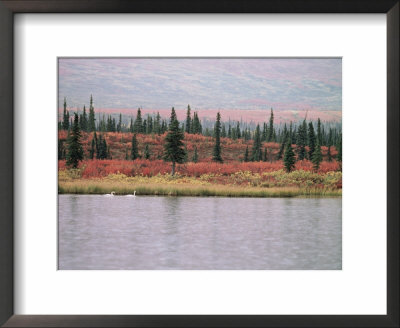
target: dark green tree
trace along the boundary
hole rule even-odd
[[[294,169],[296,160],[295,159],[295,155],[294,153],[291,145],[289,141],[286,146],[286,148],[284,156],[284,165],[287,172],[291,172]]]
[[[194,146],[194,152],[192,160],[192,162],[197,163],[198,161],[198,155],[197,146]]]
[[[97,152],[98,145],[96,132],[94,131],[93,137],[91,142],[90,155],[90,159],[94,159],[95,153],[97,158],[97,156],[98,150]]]
[[[315,146],[315,149],[312,156],[311,160],[313,164],[313,169],[316,171],[318,171],[321,161],[322,163],[323,156],[322,158],[321,148],[319,143],[317,139],[317,142]]]
[[[262,157],[261,146],[261,138],[260,127],[258,123],[254,134],[252,153],[251,160],[254,161],[261,161]]]
[[[79,161],[83,160],[83,148],[81,142],[81,134],[79,126],[79,120],[78,115],[76,112],[74,115],[74,120],[72,130],[69,136],[68,142],[67,163],[66,161],[67,166],[74,168],[78,168]]]
[[[186,119],[185,130],[186,133],[191,133],[191,109],[189,104],[187,107]]]
[[[143,131],[143,124],[141,114],[141,109],[139,108],[138,107],[137,114],[134,125],[134,133],[142,133]]]
[[[64,98],[63,111],[63,121],[62,126],[64,130],[68,130],[69,128],[69,118],[70,120],[69,114],[69,110],[68,112],[67,107],[66,98]]]
[[[119,120],[117,126],[117,132],[121,132],[122,130],[122,115],[120,112],[119,116]]]
[[[312,156],[315,150],[317,139],[315,135],[314,128],[312,122],[309,122],[308,127],[308,144],[309,148],[308,157],[311,161],[312,157]]]
[[[96,130],[95,117],[95,113],[93,105],[93,98],[91,94],[90,101],[89,113],[88,124],[88,131],[91,132],[95,131]]]
[[[285,144],[286,146],[287,142],[290,142],[289,132],[287,129],[286,123],[285,123],[283,132],[282,133],[282,139],[279,151],[277,155],[277,160],[281,160],[283,156],[284,152]]]
[[[221,156],[221,146],[220,142],[221,126],[221,117],[219,111],[217,114],[215,127],[214,129],[215,139],[215,143],[213,151],[213,161],[219,162],[222,163],[223,161],[222,157]]]
[[[150,153],[149,145],[147,144],[146,144],[144,152],[144,155],[145,159],[150,159],[151,154]]]
[[[249,162],[249,151],[248,146],[246,146],[246,150],[244,156],[244,162]]]
[[[81,116],[80,125],[81,131],[88,131],[88,119],[85,106],[83,108],[83,112]]]
[[[320,146],[324,145],[323,144],[322,133],[321,127],[321,123],[320,118],[318,118],[317,125],[317,140]]]
[[[267,141],[269,142],[274,141],[274,117],[273,110],[271,107],[271,112],[269,121],[268,132]]]
[[[342,135],[340,132],[338,139],[337,147],[337,151],[338,151],[336,159],[338,162],[342,162]]]
[[[136,135],[135,133],[132,138],[131,153],[131,160],[136,160],[139,156],[138,145]]]
[[[306,158],[306,151],[305,147],[307,142],[307,125],[305,120],[303,120],[303,123],[298,127],[298,131],[296,140],[297,142],[297,146],[298,160],[302,160]]]
[[[266,146],[264,149],[263,158],[263,162],[267,162],[268,156],[268,151]]]
[[[167,134],[165,138],[164,149],[164,160],[172,162],[172,166],[171,175],[173,176],[175,173],[175,169],[176,163],[183,163],[185,156],[184,145],[183,143],[184,135],[180,128],[174,108],[172,108],[169,129]]]

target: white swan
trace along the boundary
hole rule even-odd
[[[131,194],[125,195],[128,197],[136,197],[136,190],[135,190],[133,195]]]
[[[115,196],[115,191],[111,191],[111,193],[109,194],[105,194],[105,196]]]

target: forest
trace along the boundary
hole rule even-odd
[[[161,117],[159,113],[143,115],[140,107],[133,117],[96,114],[91,96],[88,112],[84,106],[82,111],[70,112],[64,98],[64,108],[58,124],[59,193],[101,193],[112,190],[122,194],[136,190],[145,194],[229,196],[298,196],[305,195],[340,196],[342,185],[342,137],[341,124],[334,122],[308,121],[306,117],[298,122],[274,123],[274,110],[267,111],[266,119],[263,123],[223,120],[223,110],[218,112],[214,122],[203,120],[188,104],[185,120],[179,122],[173,107],[170,118]]]

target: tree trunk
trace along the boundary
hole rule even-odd
[[[175,172],[175,162],[172,162],[172,170],[171,175],[174,176]]]

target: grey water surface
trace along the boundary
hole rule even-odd
[[[204,197],[163,197],[143,196],[133,197],[119,196],[109,197],[101,195],[59,195],[58,240],[58,263],[61,270],[113,269],[138,270],[144,269],[237,270],[267,270],[271,269],[288,270],[292,269],[303,270],[315,269],[324,270],[340,270],[342,266],[342,207],[341,198],[240,198]]]

